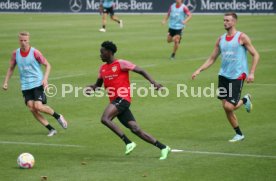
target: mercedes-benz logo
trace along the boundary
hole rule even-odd
[[[82,8],[82,4],[81,0],[70,0],[69,4],[70,6],[71,11],[74,12],[79,12]]]
[[[188,9],[192,12],[195,10],[197,5],[196,0],[185,0],[184,4],[188,7]]]

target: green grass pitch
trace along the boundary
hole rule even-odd
[[[191,81],[191,73],[202,64],[211,53],[218,36],[224,33],[223,16],[194,15],[184,33],[180,48],[174,61],[169,60],[172,44],[166,44],[167,26],[161,26],[162,15],[120,15],[125,25],[122,30],[115,22],[108,21],[106,34],[98,32],[101,22],[99,15],[34,14],[0,14],[0,35],[1,39],[0,60],[0,69],[2,82],[6,73],[12,51],[18,47],[17,32],[24,30],[31,32],[31,45],[39,49],[53,66],[48,83],[56,85],[59,90],[57,96],[48,99],[48,104],[66,117],[69,121],[68,130],[64,131],[52,117],[47,116],[48,120],[58,131],[57,135],[50,138],[46,136],[47,130],[36,121],[25,107],[20,89],[17,69],[10,81],[8,92],[0,91],[0,180],[11,181],[35,181],[46,175],[49,181],[112,181],[127,180],[134,181],[144,180],[148,181],[205,180],[275,180],[276,152],[276,105],[276,63],[275,59],[276,45],[276,16],[239,16],[237,28],[250,36],[261,57],[255,76],[255,84],[244,85],[243,94],[251,93],[253,97],[254,111],[249,114],[242,108],[236,112],[241,127],[246,137],[244,141],[235,144],[227,142],[234,134],[222,110],[220,101],[215,98],[176,97],[176,85],[179,83],[188,85],[188,91],[191,87],[210,86],[213,82],[217,87],[217,75],[220,64],[219,59],[213,67],[199,75],[196,81]],[[102,63],[99,57],[100,44],[105,40],[113,40],[118,46],[117,57],[131,61],[142,67],[156,79],[170,90],[170,95],[165,98],[140,97],[134,96],[131,108],[140,126],[159,140],[176,149],[182,149],[186,152],[171,153],[167,160],[159,162],[160,150],[142,141],[115,121],[138,146],[130,156],[124,156],[124,143],[100,123],[100,118],[109,98],[84,97],[79,90],[79,97],[75,97],[75,92],[62,97],[61,84],[71,84],[77,88],[95,82],[99,67]],[[36,160],[35,168],[28,170],[19,169],[16,163],[17,156],[23,152],[31,152]],[[140,76],[131,72],[131,79],[138,87],[150,85]],[[27,143],[38,143],[33,146]]]

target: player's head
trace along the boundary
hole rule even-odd
[[[106,41],[102,43],[101,46],[100,53],[101,53],[100,55],[101,59],[105,62],[110,61],[114,55],[117,51],[117,47],[116,46],[113,42],[109,41]]]
[[[25,49],[29,47],[29,42],[30,36],[29,32],[19,32],[18,36],[19,42],[21,48]]]
[[[180,4],[183,3],[183,0],[175,0],[176,2],[176,3]]]
[[[231,29],[231,28],[235,26],[236,23],[238,18],[236,13],[232,12],[228,12],[230,13],[225,13],[224,16],[224,27],[226,31],[227,29],[227,31]]]

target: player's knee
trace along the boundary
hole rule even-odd
[[[179,38],[175,38],[174,41],[174,43],[178,45],[179,43],[180,38],[179,40]]]
[[[34,104],[34,110],[37,111],[42,111],[43,107],[43,105],[41,104]]]
[[[107,124],[110,120],[105,116],[104,115],[101,119],[101,123],[105,125],[107,125]]]
[[[35,106],[30,104],[26,106],[28,107],[28,108],[31,112],[35,112],[36,111],[34,107]]]
[[[102,117],[101,122],[102,124],[106,125],[107,122],[105,118],[104,120]]]
[[[134,125],[130,126],[131,131],[136,134],[139,134],[141,131],[140,127],[137,125]]]
[[[173,39],[169,34],[167,37],[167,42],[169,43],[173,41]]]
[[[223,105],[224,110],[228,112],[234,111],[234,105],[226,103],[226,104]]]

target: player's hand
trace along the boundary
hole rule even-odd
[[[246,82],[247,80],[247,83],[253,83],[254,81],[254,75],[255,74],[251,73],[248,75]]]
[[[185,20],[181,22],[183,23],[181,24],[186,25],[186,21]]]
[[[195,71],[192,75],[192,80],[194,80],[195,79],[197,75],[199,75],[201,71],[199,69]]]
[[[6,83],[4,83],[2,87],[4,89],[2,90],[7,90],[8,88],[8,84]]]
[[[47,79],[43,79],[42,84],[45,89],[48,85],[48,80]]]
[[[158,90],[162,89],[163,85],[162,85],[158,83],[155,83],[153,84],[155,89]]]
[[[96,86],[94,85],[88,85],[87,87],[86,85],[85,92],[86,95],[91,95],[93,91],[94,92],[96,90]]]
[[[164,21],[163,19],[161,23],[163,24],[161,25],[163,25],[167,24],[166,23],[165,19]]]

